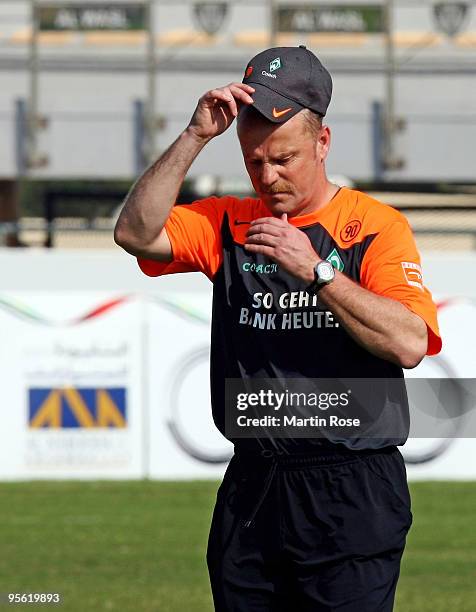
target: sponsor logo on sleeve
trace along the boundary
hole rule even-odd
[[[423,291],[424,290],[423,283],[422,270],[420,265],[416,263],[412,262],[401,262],[402,267],[407,283],[412,286],[416,287]]]

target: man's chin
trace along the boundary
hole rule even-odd
[[[293,201],[292,194],[286,193],[279,193],[275,194],[266,194],[261,198],[269,210],[275,215],[280,215],[284,213],[292,212],[293,208]]]

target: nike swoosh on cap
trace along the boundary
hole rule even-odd
[[[273,117],[278,118],[284,115],[292,110],[292,108],[291,107],[278,111],[274,106],[272,111]]]

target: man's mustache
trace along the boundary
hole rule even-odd
[[[293,193],[293,190],[291,186],[287,184],[277,184],[271,186],[265,190],[263,190],[263,193],[270,194],[270,195],[278,193]]]

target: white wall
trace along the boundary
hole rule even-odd
[[[141,274],[133,259],[120,251],[51,252],[30,250],[0,250],[0,380],[2,392],[0,406],[0,479],[61,478],[205,478],[221,476],[232,447],[213,427],[209,406],[208,375],[209,320],[211,301],[211,283],[197,273],[152,280]],[[440,305],[439,318],[444,345],[441,355],[424,361],[411,375],[423,377],[443,376],[441,367],[451,368],[457,377],[476,378],[476,286],[473,280],[476,254],[428,254],[423,257],[424,278]],[[446,449],[441,448],[442,440],[428,439],[410,440],[401,451],[420,458],[424,454],[436,454],[436,458],[418,465],[408,465],[409,478],[476,478],[475,441],[464,428]],[[62,428],[34,427],[34,417],[47,423],[62,414]],[[109,419],[116,426],[107,428],[99,426]],[[97,396],[97,388],[107,392]]]

